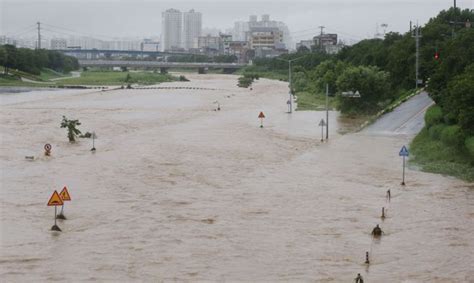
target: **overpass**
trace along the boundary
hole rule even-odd
[[[118,50],[96,49],[86,49],[73,48],[69,49],[54,50],[64,54],[75,57],[79,59],[96,59],[100,57],[121,56],[125,55],[128,56],[151,56],[158,57],[176,55],[187,55],[192,54],[187,52],[170,52],[137,50]]]
[[[198,69],[200,73],[204,73],[206,69],[212,68],[215,69],[224,69],[225,72],[231,72],[244,67],[248,65],[240,63],[219,63],[197,62],[163,62],[159,61],[117,60],[78,60],[80,67],[121,67],[156,68],[160,68],[161,72],[164,73],[171,68],[187,68]]]

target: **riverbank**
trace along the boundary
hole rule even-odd
[[[149,85],[158,84],[177,80],[180,79],[169,74],[162,74],[154,72],[140,71],[123,72],[111,71],[105,71],[95,70],[79,72],[74,72],[73,76],[68,76],[68,74],[61,74],[61,75],[50,70],[46,70],[45,72],[42,72],[40,76],[36,76],[22,72],[13,72],[9,75],[4,75],[0,76],[0,86],[48,87],[89,86],[118,86],[122,85],[126,86],[130,84]]]
[[[474,182],[474,137],[467,134],[456,124],[446,124],[441,108],[437,105],[433,105],[426,113],[425,118],[426,124],[422,131],[415,137],[411,144],[411,147],[414,158],[410,161],[420,167],[425,171],[453,176],[468,181]]]

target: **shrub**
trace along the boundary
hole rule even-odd
[[[247,88],[252,84],[253,80],[253,78],[249,76],[245,76],[245,74],[243,77],[239,77],[238,82],[238,86],[240,87]]]
[[[474,158],[474,136],[472,136],[465,139],[465,146],[467,149],[471,157]]]
[[[442,133],[443,129],[447,126],[444,124],[436,124],[429,128],[429,130],[428,130],[430,138],[436,140],[440,140]]]
[[[187,79],[184,75],[180,75],[179,77],[179,81],[189,81],[189,79]]]
[[[442,111],[440,107],[436,105],[434,105],[427,110],[425,116],[425,121],[426,125],[428,128],[436,124],[438,124],[442,121],[443,117],[443,115]]]
[[[447,145],[454,146],[461,146],[464,142],[464,135],[462,131],[460,126],[456,125],[451,125],[453,126],[448,126],[443,129],[441,133],[441,141]]]
[[[76,136],[80,135],[81,133],[81,131],[75,127],[77,127],[78,126],[82,124],[78,121],[80,120],[70,120],[63,116],[63,119],[61,123],[61,128],[67,128],[68,132],[68,138],[71,143],[76,141],[75,140]]]

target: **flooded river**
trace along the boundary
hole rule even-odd
[[[351,282],[359,272],[367,282],[473,282],[474,186],[452,178],[423,172],[408,167],[405,187],[400,187],[402,168],[398,150],[412,139],[412,134],[377,135],[368,131],[340,136],[338,129],[350,127],[347,123],[339,123],[337,112],[330,112],[330,141],[322,144],[319,120],[326,117],[324,112],[302,112],[286,113],[287,83],[260,79],[251,90],[236,87],[236,76],[214,75],[187,75],[191,82],[161,84],[208,88],[204,90],[183,89],[92,91],[59,91],[25,100],[23,94],[32,98],[35,92],[15,95],[19,98],[6,100],[2,94],[0,162],[1,174],[1,233],[0,276],[4,282],[85,281],[155,282],[160,281],[302,281]],[[81,120],[81,131],[97,132],[96,153],[89,152],[92,145],[90,139],[81,139],[75,144],[68,144],[65,130],[59,127],[62,115]],[[73,199],[64,208],[67,221],[57,220],[62,233],[49,231],[54,222],[54,208],[45,206],[51,194],[66,185]],[[372,241],[370,231],[378,223],[386,233],[379,241]],[[43,156],[44,143],[52,144],[52,157]],[[259,129],[259,111],[265,112],[264,127]],[[366,251],[370,253],[370,266],[364,264]],[[380,218],[382,206],[387,210],[385,221]],[[384,196],[389,188],[392,194],[391,203]],[[36,156],[34,161],[26,161],[24,156]],[[218,101],[222,111],[215,111]]]

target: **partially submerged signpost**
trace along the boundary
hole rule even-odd
[[[71,198],[66,186],[64,186],[64,187],[60,193],[59,194],[63,203],[62,205],[60,214],[58,214],[56,218],[59,219],[66,220],[66,218],[63,213],[64,207],[65,202],[67,201],[71,201]]]
[[[260,119],[261,123],[260,128],[263,128],[263,120],[265,117],[264,113],[262,112],[261,111],[258,117]]]
[[[403,170],[402,181],[401,185],[405,186],[405,157],[408,157],[409,155],[409,154],[408,150],[405,145],[401,148],[401,149],[398,155],[403,157]]]
[[[324,139],[324,128],[326,125],[326,123],[324,119],[321,119],[320,123],[319,124],[320,128],[321,126],[321,142],[325,141],[324,140],[323,137]]]
[[[45,144],[44,147],[45,152],[45,156],[50,156],[52,147],[51,144]]]
[[[91,136],[92,136],[93,145],[91,151],[94,152],[96,151],[95,144],[95,140],[97,137],[95,133],[95,132],[96,131],[92,132]]]
[[[55,190],[49,200],[47,206],[54,206],[55,208],[54,224],[51,229],[53,231],[61,231],[61,230],[57,225],[56,221],[57,215],[57,206],[62,205],[63,205],[63,202],[56,190]]]

